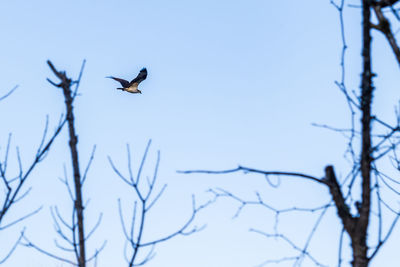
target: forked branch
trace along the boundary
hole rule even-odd
[[[194,196],[192,198],[192,213],[183,225],[173,232],[162,236],[154,240],[144,241],[145,234],[144,227],[147,223],[149,211],[153,209],[165,190],[166,186],[165,184],[156,193],[157,184],[158,170],[160,159],[160,154],[158,151],[154,172],[151,179],[147,177],[147,181],[142,179],[142,173],[150,146],[151,139],[147,145],[137,172],[137,176],[133,176],[131,164],[130,148],[127,145],[128,165],[128,175],[124,175],[115,165],[110,157],[108,157],[110,164],[112,168],[119,178],[131,187],[136,200],[133,202],[133,206],[131,218],[127,223],[124,219],[123,211],[121,200],[118,200],[119,213],[122,227],[126,240],[126,245],[129,246],[129,254],[125,248],[125,258],[129,267],[144,265],[155,256],[154,251],[156,245],[169,240],[179,235],[190,235],[203,229],[204,227],[197,227],[192,225],[198,213],[203,209],[209,205],[211,201],[201,205],[196,204]]]

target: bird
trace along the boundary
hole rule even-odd
[[[110,78],[119,82],[122,86],[122,88],[117,88],[118,90],[122,90],[133,94],[138,93],[142,94],[141,90],[138,89],[139,84],[144,80],[147,78],[147,70],[146,68],[142,68],[137,76],[130,82],[129,82],[126,80],[119,78],[117,78],[112,76],[108,76],[105,78]]]

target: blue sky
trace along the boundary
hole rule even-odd
[[[127,206],[132,203],[132,192],[113,173],[106,159],[109,154],[122,170],[126,170],[126,144],[130,143],[136,167],[149,138],[153,140],[146,172],[151,174],[157,150],[161,151],[159,185],[168,184],[167,190],[153,213],[144,239],[168,233],[181,225],[191,212],[191,195],[195,194],[200,203],[212,197],[204,191],[210,188],[222,187],[246,199],[254,199],[254,192],[259,191],[267,202],[280,208],[297,206],[314,207],[329,201],[328,190],[310,182],[283,178],[280,188],[271,188],[262,176],[234,174],[221,176],[176,174],[176,170],[233,168],[238,164],[268,170],[300,171],[320,177],[326,164],[334,164],[342,177],[349,169],[343,156],[347,143],[340,134],[311,126],[313,122],[345,127],[349,126],[347,104],[333,82],[340,78],[340,60],[341,44],[337,10],[327,1],[271,1],[259,0],[241,1],[213,0],[195,1],[75,1],[27,1],[17,0],[0,2],[0,74],[0,96],[18,83],[18,91],[0,103],[0,156],[4,149],[9,131],[13,133],[13,145],[21,148],[24,166],[28,165],[40,140],[47,113],[53,128],[64,108],[62,93],[45,81],[47,77],[54,78],[46,63],[47,58],[71,76],[77,77],[83,58],[87,62],[75,108],[81,165],[86,166],[93,144],[98,147],[84,192],[85,198],[90,200],[86,213],[87,223],[93,226],[99,213],[103,211],[103,222],[88,247],[89,253],[107,239],[107,246],[100,256],[98,266],[124,266],[122,251],[124,242],[117,210],[118,197]],[[194,224],[199,225],[207,224],[206,230],[189,237],[178,237],[155,248],[157,255],[147,266],[236,267],[255,266],[266,260],[295,253],[283,244],[247,231],[252,227],[270,232],[274,215],[259,208],[247,208],[238,219],[232,219],[238,204],[229,200],[221,200],[200,214]],[[31,239],[41,246],[55,252],[53,240],[55,235],[48,207],[56,205],[68,215],[71,205],[67,193],[57,178],[63,176],[63,164],[71,175],[66,131],[64,130],[46,159],[34,172],[27,187],[32,186],[32,192],[10,215],[10,220],[43,205],[40,213],[9,230],[0,232],[0,240],[14,240],[24,226]],[[392,119],[393,108],[399,98],[399,82],[398,67],[385,41],[380,35],[374,35],[374,68],[379,74],[375,84],[385,92],[375,97],[377,113]],[[346,32],[349,44],[347,59],[348,86],[357,90],[360,82],[360,11],[349,7],[345,12]],[[336,264],[339,223],[333,210],[328,213],[311,245],[314,256],[327,266]],[[4,266],[68,266],[21,246]],[[281,229],[301,244],[315,216],[291,215],[282,218]],[[111,75],[128,79],[133,78],[142,67],[147,67],[149,76],[141,85],[143,95],[133,95],[115,90],[117,83],[103,77]],[[372,266],[388,266],[395,255],[393,245],[399,238],[398,230],[391,241],[374,262]]]

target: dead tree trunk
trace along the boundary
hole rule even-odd
[[[65,169],[65,178],[60,180],[66,187],[73,203],[73,209],[71,223],[61,215],[57,207],[51,208],[51,214],[53,218],[55,230],[58,235],[66,245],[59,245],[56,238],[55,243],[58,248],[68,253],[73,252],[75,256],[74,261],[68,257],[60,256],[44,249],[29,240],[25,234],[22,238],[22,245],[33,248],[42,253],[57,260],[67,263],[73,266],[86,267],[89,261],[94,260],[96,265],[98,255],[106,245],[106,241],[89,257],[86,253],[86,244],[90,236],[97,228],[100,224],[102,217],[101,213],[97,222],[93,228],[88,231],[89,235],[85,236],[84,213],[82,190],[86,177],[94,156],[96,146],[94,146],[88,163],[82,176],[79,165],[77,143],[78,141],[75,129],[74,122],[73,103],[76,96],[85,64],[85,60],[83,62],[78,79],[74,81],[68,77],[64,71],[57,71],[49,60],[48,64],[53,72],[61,80],[58,84],[48,79],[47,80],[54,86],[62,89],[65,98],[66,114],[64,122],[68,122],[69,128],[69,144],[74,177],[73,178],[75,191],[70,185]]]
[[[373,94],[371,60],[371,40],[370,11],[371,9],[369,0],[363,0],[362,15],[362,39],[363,43],[362,52],[363,68],[361,86],[361,108],[362,116],[361,120],[362,128],[362,137],[361,160],[360,164],[362,180],[362,194],[361,207],[359,213],[359,218],[357,218],[357,223],[353,233],[350,234],[351,238],[353,253],[353,261],[352,263],[354,267],[364,267],[368,266],[367,247],[366,239],[367,235],[367,229],[369,224],[371,200],[371,166],[372,160],[371,137],[371,106]]]
[[[82,183],[80,171],[79,166],[77,144],[78,141],[74,125],[73,100],[75,96],[71,89],[72,80],[66,77],[65,73],[57,71],[51,62],[47,61],[48,64],[54,73],[61,81],[61,83],[55,86],[62,88],[65,100],[66,109],[67,113],[66,117],[68,122],[69,134],[69,144],[70,148],[73,171],[74,175],[75,199],[74,207],[76,212],[78,229],[79,254],[78,259],[78,267],[85,267],[86,265],[85,245],[84,224],[84,220],[82,194]]]

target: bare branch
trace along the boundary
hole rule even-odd
[[[387,6],[391,6],[398,1],[388,0],[384,0],[386,1],[381,1],[373,5],[373,9],[378,20],[378,24],[376,25],[375,25],[371,23],[371,27],[383,33],[385,36],[391,47],[394,54],[399,65],[400,67],[400,49],[397,43],[391,28],[389,20],[383,15],[382,8]]]
[[[95,225],[92,229],[93,230],[89,231],[88,235],[86,236],[85,240],[88,240],[95,231],[99,226],[101,222],[103,214],[101,212],[99,216],[99,217]]]
[[[1,264],[5,263],[15,250],[17,247],[19,245],[24,233],[24,231],[22,231],[19,238],[17,240],[9,251],[7,255],[2,259],[0,259],[0,264]]]
[[[5,225],[0,227],[0,230],[3,230],[12,226],[32,216],[39,212],[42,208],[42,206],[33,211],[13,221]]]
[[[147,155],[149,148],[151,144],[151,139],[149,140],[144,153],[142,159],[142,160],[138,169],[138,173],[137,174],[135,183],[138,184],[139,184],[142,171]]]
[[[131,186],[133,185],[133,180],[132,182],[125,178],[119,171],[114,164],[110,156],[108,156],[108,159],[111,166],[114,172],[126,183]]]
[[[22,167],[21,158],[20,160],[19,150],[17,150],[17,161],[20,169],[18,177],[18,183],[12,189],[10,182],[15,180],[7,179],[6,176],[8,157],[8,153],[10,146],[11,140],[11,136],[10,134],[5,155],[5,159],[1,167],[1,175],[2,179],[5,184],[7,189],[7,193],[4,199],[3,205],[0,211],[0,224],[8,211],[13,205],[15,203],[26,195],[29,190],[22,194],[20,192],[23,186],[31,173],[37,165],[43,158],[43,157],[49,150],[53,142],[58,135],[61,131],[66,121],[67,120],[63,120],[57,127],[51,138],[47,142],[44,146],[43,143],[43,139],[41,142],[40,148],[37,152],[32,163],[24,173]]]
[[[46,255],[50,257],[58,260],[64,262],[68,263],[74,266],[78,266],[77,264],[72,261],[58,256],[54,254],[44,250],[32,243],[24,234],[22,238],[24,242],[22,245],[28,247],[33,248],[41,253]]]
[[[159,243],[164,242],[178,235],[189,235],[202,230],[205,227],[201,227],[199,228],[195,227],[191,230],[189,232],[185,232],[194,220],[198,212],[210,205],[213,201],[210,201],[200,206],[196,207],[195,202],[195,198],[196,197],[192,196],[193,200],[193,208],[191,216],[189,218],[183,226],[174,232],[166,236],[159,239],[144,243],[143,242],[140,246],[144,247],[158,244]]]
[[[151,143],[151,140],[149,140],[140,163],[136,177],[133,178],[131,164],[131,155],[129,145],[127,145],[128,168],[129,180],[116,168],[110,157],[108,159],[112,168],[119,178],[120,178],[133,189],[135,196],[138,200],[133,203],[132,219],[130,221],[130,228],[128,231],[128,224],[125,222],[120,198],[118,201],[118,206],[120,219],[123,232],[126,239],[126,244],[124,254],[126,261],[130,267],[143,265],[153,258],[155,254],[153,253],[155,246],[159,243],[164,242],[178,235],[189,235],[203,229],[204,227],[197,228],[196,226],[189,230],[188,229],[193,222],[198,212],[208,206],[212,202],[209,202],[197,207],[193,195],[193,208],[192,213],[188,220],[176,231],[165,236],[148,242],[143,242],[144,231],[144,227],[147,221],[147,215],[151,208],[153,208],[165,190],[167,185],[164,185],[154,198],[152,196],[155,189],[160,159],[160,152],[157,153],[157,158],[152,179],[147,178],[147,181],[142,181],[141,177],[144,166]],[[140,261],[138,257],[139,251],[147,247],[151,248],[147,254]],[[130,256],[127,255],[127,245],[129,245],[132,252]],[[147,188],[141,184],[147,185]]]
[[[239,165],[238,167],[234,169],[222,170],[218,171],[206,170],[195,170],[177,171],[177,173],[188,174],[195,173],[216,174],[224,174],[238,172],[242,171],[245,173],[257,173],[265,175],[273,175],[290,176],[308,179],[319,183],[325,184],[325,183],[323,179],[300,173],[293,172],[271,171],[265,171],[252,168],[244,167]]]
[[[345,230],[343,227],[340,235],[339,243],[338,254],[338,267],[341,267],[341,264],[343,260],[342,257],[342,252],[343,242],[343,238],[345,231]]]
[[[8,92],[4,95],[0,97],[0,101],[4,100],[6,98],[12,94],[19,86],[17,85],[15,86]]]
[[[280,234],[270,234],[254,229],[250,229],[251,232],[254,232],[262,235],[268,238],[277,238],[282,240],[289,245],[295,250],[301,253],[300,254],[299,256],[291,257],[290,260],[294,260],[295,262],[302,259],[305,256],[312,260],[315,265],[322,267],[326,267],[328,266],[322,264],[313,257],[309,252],[305,251],[294,243],[284,235]],[[284,258],[277,260],[272,261],[275,263],[279,263],[283,261],[287,261],[288,259],[289,258],[285,257]],[[270,261],[266,261],[261,265],[259,266],[263,266],[269,263],[273,263]]]
[[[84,172],[81,184],[83,185],[86,179],[87,174],[90,168],[92,162],[94,158],[94,156],[96,149],[96,145],[94,145],[92,150],[90,158]]]
[[[161,196],[165,190],[167,186],[165,183],[164,186],[162,188],[153,200],[153,201],[148,204],[146,208],[146,211],[151,209],[152,207],[158,200]],[[151,192],[150,190],[149,192]]]

